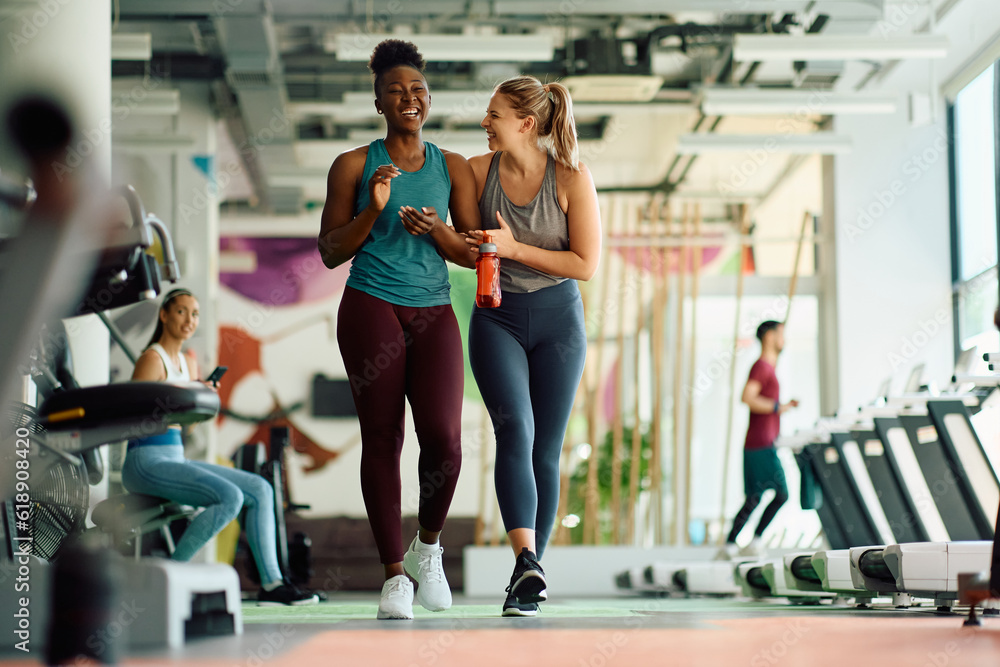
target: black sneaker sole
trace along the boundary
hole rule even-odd
[[[511,591],[518,603],[523,605],[547,600],[546,586],[546,582],[543,575],[536,570],[528,570],[512,585]]]
[[[502,612],[502,616],[507,617],[535,617],[538,613],[537,608],[527,610],[516,607],[505,607]]]

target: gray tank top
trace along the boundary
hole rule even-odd
[[[555,162],[552,156],[548,156],[545,174],[539,191],[531,202],[523,206],[512,203],[502,189],[498,171],[501,152],[497,151],[493,156],[479,203],[481,219],[485,229],[497,229],[496,213],[498,209],[510,228],[517,241],[548,250],[564,251],[569,249],[568,221],[558,202],[555,175]],[[566,278],[553,276],[507,258],[501,258],[501,292],[527,293],[564,282]]]

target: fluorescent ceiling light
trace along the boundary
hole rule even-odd
[[[328,36],[325,41],[327,50],[332,50],[340,61],[368,61],[375,46],[384,39],[404,39],[415,44],[427,61],[498,62],[547,62],[553,60],[555,45],[553,36],[545,34],[511,35],[465,35],[423,34],[401,35],[339,32]]]
[[[676,149],[678,154],[697,154],[727,152],[731,153],[834,154],[849,153],[853,147],[849,137],[830,133],[819,133],[780,135],[743,135],[697,134],[690,133],[680,136]]]
[[[379,118],[374,106],[374,94],[370,92],[363,93],[349,92],[344,95],[342,102],[289,102],[286,108],[291,117],[302,118],[312,116],[329,117],[339,121],[362,120],[375,120]],[[484,116],[492,93],[491,89],[472,91],[436,91],[432,89],[432,106],[430,114],[432,118],[441,119],[447,118],[453,122],[478,123]],[[641,103],[611,102],[577,102],[574,96],[574,114],[577,119],[634,114],[688,114],[695,109],[689,102],[661,102]]]
[[[123,33],[121,34],[113,34],[111,40],[111,60],[128,60],[149,61],[152,55],[151,33]]]
[[[561,81],[569,90],[574,102],[647,102],[653,99],[662,86],[663,78],[659,76],[633,75],[589,75],[567,77]]]
[[[622,15],[635,14],[646,16],[652,13],[666,15],[684,12],[716,12],[725,14],[776,13],[801,12],[808,3],[801,0],[741,0],[735,8],[733,0],[656,0],[655,5],[648,0],[576,0],[564,3],[539,2],[539,0],[494,0],[490,9],[498,15],[536,15],[541,14],[550,16],[595,15]]]
[[[840,93],[829,90],[791,90],[744,88],[740,89],[722,88],[705,88],[702,92],[701,110],[706,115],[718,116],[729,115],[763,115],[786,114],[806,115],[863,114],[894,114],[897,107],[897,96],[865,93]]]
[[[734,40],[734,58],[739,61],[794,60],[858,60],[862,59],[881,60],[916,58],[944,58],[947,54],[949,43],[947,37],[936,35],[913,35],[889,38],[873,36],[853,36],[816,34],[796,35],[774,35],[736,34]]]
[[[159,89],[151,90],[144,88],[141,83],[129,88],[116,86],[112,88],[113,100],[113,110],[126,109],[137,115],[178,115],[181,105],[179,89]]]
[[[119,135],[115,134],[112,138],[112,150],[134,153],[171,153],[192,150],[197,146],[193,137],[181,136],[142,134],[136,135]]]
[[[473,143],[478,142],[482,144],[484,151],[487,143],[487,137],[484,130],[442,129],[423,130],[423,138],[437,144],[442,144],[447,146],[447,142]],[[385,129],[353,129],[348,131],[347,135],[348,141],[369,143],[374,140],[384,138],[386,134]]]

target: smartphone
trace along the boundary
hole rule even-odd
[[[226,366],[217,366],[212,372],[206,379],[205,382],[212,383],[217,383],[229,368]]]

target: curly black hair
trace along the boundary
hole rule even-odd
[[[368,64],[373,76],[373,85],[377,95],[379,91],[379,79],[386,72],[395,67],[403,65],[411,67],[423,73],[425,66],[425,60],[413,43],[396,39],[388,39],[379,43],[374,49]]]

